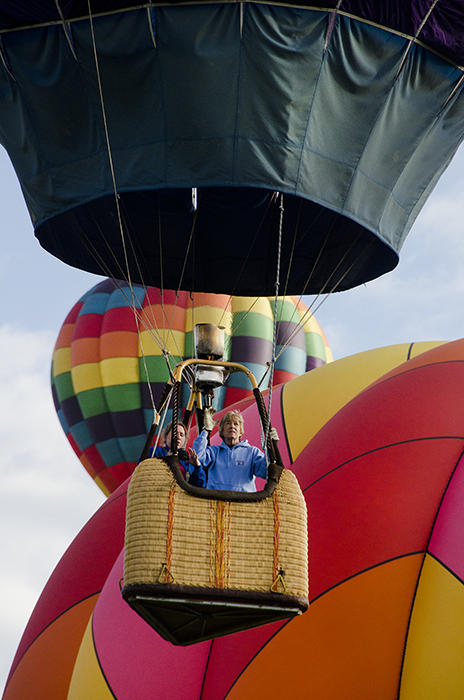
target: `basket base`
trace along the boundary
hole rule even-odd
[[[132,585],[123,589],[122,594],[127,603],[153,628],[165,639],[175,645],[185,646],[227,635],[254,627],[291,618],[304,612],[308,606],[308,601],[297,597],[277,594],[265,594],[234,591],[200,589],[188,590],[184,587],[169,586],[165,587],[145,585],[136,586]]]

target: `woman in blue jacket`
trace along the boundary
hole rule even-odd
[[[266,457],[262,451],[256,447],[249,444],[247,440],[242,440],[244,429],[244,423],[243,418],[239,411],[233,410],[224,415],[219,424],[219,431],[222,441],[220,445],[208,445],[208,434],[213,428],[215,423],[213,419],[214,409],[205,409],[204,422],[204,429],[194,441],[193,448],[202,466],[207,472],[207,488],[214,489],[252,492],[256,492],[255,476],[267,479],[267,462]],[[276,430],[271,428],[271,438],[278,439]]]

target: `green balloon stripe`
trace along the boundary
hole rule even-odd
[[[140,382],[145,382],[147,381],[160,383],[167,382],[169,378],[169,373],[166,362],[163,356],[148,356],[144,359],[139,357],[139,368]],[[172,364],[174,365],[182,358],[173,357]],[[148,373],[148,379],[147,376],[147,371]]]
[[[273,323],[271,319],[261,314],[250,312],[237,312],[233,318],[233,337],[245,336],[250,337],[255,337],[267,340],[272,340],[273,332]]]
[[[75,392],[73,387],[72,380],[71,372],[67,372],[54,377],[54,383],[56,391],[58,398],[61,403],[67,399],[74,396]]]
[[[292,301],[279,299],[277,306],[277,318],[278,322],[290,322],[299,323],[300,317],[295,305]],[[271,299],[270,301],[273,312],[275,315],[275,299]]]
[[[312,357],[323,360],[325,363],[327,360],[327,356],[326,347],[322,336],[314,332],[307,332],[306,335],[306,353],[308,357]]]
[[[86,419],[103,413],[132,410],[141,408],[140,388],[138,383],[117,385],[104,388],[97,388],[82,392],[77,395],[80,407],[83,414]]]

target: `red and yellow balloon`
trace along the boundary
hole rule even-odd
[[[274,401],[272,421],[279,429],[284,459],[296,473],[306,498],[309,516],[310,608],[302,617],[184,648],[168,644],[123,602],[120,592],[126,484],[121,486],[88,523],[60,562],[36,607],[14,661],[3,700],[112,700],[194,699],[263,700],[275,695],[323,700],[365,698],[410,700],[464,697],[464,622],[461,614],[464,604],[464,522],[461,505],[464,498],[464,419],[461,406],[464,387],[464,340],[446,344],[399,346],[365,353],[327,365],[285,384],[278,390],[280,401]],[[260,430],[255,407],[244,408],[246,435],[254,443]]]

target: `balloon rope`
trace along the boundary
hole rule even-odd
[[[126,242],[125,238],[122,218],[113,160],[108,128],[107,119],[102,86],[95,36],[93,19],[90,0],[86,0],[89,14],[89,19],[97,80],[99,92],[107,149],[112,181],[119,228],[120,232],[126,268],[127,282],[131,292],[132,298],[134,298],[134,294],[131,281]]]
[[[228,345],[232,340],[232,336],[238,329],[244,321],[249,313],[251,313],[253,307],[257,304],[261,297],[257,297],[253,302],[248,308],[238,324],[235,326],[233,326],[233,320],[232,322],[231,335],[228,336],[224,344],[226,349]],[[225,314],[230,302],[233,301],[232,297],[229,297],[228,303],[225,305],[219,321],[218,325],[222,325],[223,318]]]
[[[270,198],[265,211],[263,214],[261,221],[257,229],[254,237],[249,247],[248,252],[245,258],[241,268],[237,276],[235,284],[229,296],[229,300],[231,301],[234,295],[236,287],[240,280],[244,269],[246,265],[256,240],[263,225],[266,216],[273,201],[275,197],[278,193],[274,192],[273,196]],[[226,310],[224,310],[220,320],[219,325],[222,321],[223,316]]]
[[[421,22],[418,27],[414,36],[409,37],[408,45],[403,55],[400,65],[398,69],[395,77],[395,81],[397,80],[404,67],[408,56],[412,49],[412,47],[418,40],[420,35],[428,21],[435,7],[439,0],[433,0],[430,6],[426,12]]]
[[[241,269],[237,276],[237,280],[232,291],[229,296],[228,302],[224,307],[218,325],[221,325],[227,308],[233,305],[233,300],[234,292],[250,254],[257,237],[270,207],[278,195],[278,193],[274,192],[268,203],[260,224],[257,229],[256,233],[250,246],[248,252]],[[231,334],[225,342],[225,349],[231,343],[233,335],[245,320],[247,316],[263,295],[262,294],[257,296],[253,302],[249,307],[235,328],[232,321],[232,325]]]
[[[140,318],[141,314],[137,312],[137,305],[130,274],[127,246],[119,197],[118,193],[113,159],[102,86],[95,36],[92,12],[90,4],[90,0],[87,0],[92,41],[100,100],[109,162],[114,194],[119,228],[120,231],[126,269],[124,276],[130,290],[131,298],[129,302],[134,311]],[[167,349],[167,344],[164,340],[165,334],[165,316],[164,309],[163,282],[161,289],[163,312],[163,334],[162,337],[157,329],[158,338],[150,331],[153,338],[162,351],[169,369],[170,368]],[[144,357],[140,334],[138,323],[137,325],[142,352]],[[160,255],[161,274],[163,277],[162,262],[162,255]],[[159,236],[160,244],[160,251],[162,251],[161,231]],[[178,350],[177,342],[173,333],[174,341]],[[150,387],[149,377],[147,372],[147,381]],[[170,322],[169,327],[170,331],[172,330]],[[136,262],[138,257],[134,255]]]
[[[295,225],[293,240],[289,260],[289,262],[287,270],[287,274],[284,291],[284,296],[286,296],[288,287],[290,274],[293,262],[296,243],[296,239],[300,221],[302,206],[302,200],[300,200],[298,214],[297,219]]]
[[[290,251],[289,263],[287,271],[287,277],[285,287],[285,293],[287,289],[288,282],[297,242],[297,236],[300,217],[300,211],[298,217],[295,227],[291,252]],[[309,282],[320,258],[328,239],[328,235],[306,281],[304,289],[299,298],[300,301]],[[260,387],[270,370],[271,362],[267,362],[267,367],[259,382]],[[242,319],[241,323],[254,305],[262,296],[261,293],[250,307]],[[321,211],[314,219],[311,225],[306,233],[310,230],[322,213]],[[283,303],[280,308],[279,317],[280,315],[279,321],[281,321],[283,312]],[[278,194],[277,191],[271,201],[274,201]],[[299,320],[296,332],[298,332],[301,321]],[[276,307],[274,311],[274,317],[278,312]],[[290,320],[291,321],[297,309],[295,309]],[[284,296],[279,298],[285,299],[286,293]],[[233,331],[236,331],[240,324]]]
[[[92,12],[90,4],[90,0],[87,0],[90,26],[99,94],[110,168],[117,214],[119,230],[120,231],[126,269],[125,274],[126,280],[131,293],[130,305],[133,310],[136,321],[138,337],[145,369],[146,377],[153,409],[156,416],[156,408],[151,385],[148,374],[148,369],[138,320],[142,317],[137,309],[136,298],[131,279],[126,241],[124,231],[121,209],[117,187],[108,126],[100,72],[93,20]],[[167,357],[165,342],[161,342],[161,338],[158,332],[158,343],[152,333],[153,337],[162,351],[169,368],[169,363]],[[164,332],[164,308],[163,310],[163,330]],[[160,255],[160,263],[162,266],[162,259]],[[161,245],[161,233],[160,235],[160,247]],[[163,332],[163,339],[166,334]],[[137,261],[137,255],[134,256]],[[161,292],[163,298],[163,290]]]
[[[133,309],[135,321],[137,329],[137,334],[145,373],[146,381],[148,388],[149,393],[155,421],[157,414],[156,404],[150,380],[149,379],[149,375],[147,363],[146,356],[143,345],[142,334],[140,328],[141,315],[134,306]]]
[[[333,222],[321,246],[315,261],[306,280],[302,291],[299,297],[300,302],[322,255],[327,245],[335,223]],[[354,245],[359,239],[359,235],[351,244],[346,252],[338,262],[334,269],[325,282],[323,286],[319,291],[311,305],[309,311],[314,305],[316,301],[324,292],[335,273]],[[355,263],[353,263],[333,287],[329,291],[325,298],[317,308],[319,308],[326,299],[336,290]],[[355,262],[359,260],[361,254],[360,254]],[[287,342],[284,347],[288,346]],[[298,327],[295,331],[298,332]],[[293,338],[295,333],[293,333],[292,338]]]
[[[273,384],[274,369],[276,358],[277,334],[277,308],[279,295],[280,277],[281,254],[282,244],[283,218],[284,211],[283,200],[283,193],[280,193],[280,216],[279,225],[278,244],[277,263],[275,289],[275,309],[274,314],[273,337],[272,353],[271,368],[269,382],[269,390],[268,413],[269,419],[266,428],[264,445],[267,446],[271,421],[272,392]]]
[[[322,290],[316,297],[316,298],[300,319],[296,327],[282,346],[276,357],[277,360],[291,342],[300,329],[300,326],[303,327],[308,315],[314,315],[312,308],[318,298],[322,295]],[[348,275],[352,268],[358,261],[363,253],[372,245],[372,240],[363,250],[355,261],[349,266],[345,272],[320,302],[317,306],[315,310],[317,312],[325,301],[335,292],[337,288],[342,282],[344,278]],[[347,250],[341,261],[337,264],[337,269],[350,250]],[[332,277],[335,271],[335,269],[331,276]],[[294,310],[297,310],[296,305]],[[301,295],[299,300],[301,301]]]
[[[55,4],[62,22],[62,25],[65,36],[72,54],[77,62],[78,60],[74,47],[71,34],[69,27],[69,23],[66,20],[64,16],[60,5],[59,0],[55,0]]]

